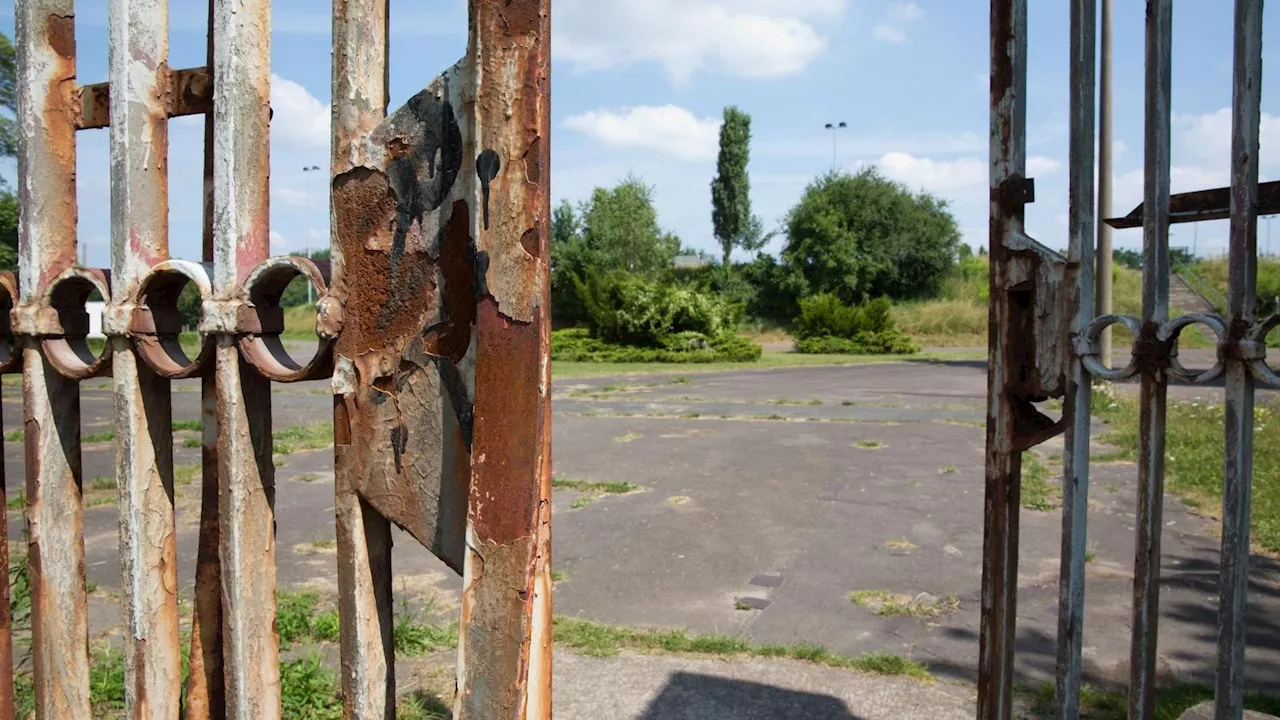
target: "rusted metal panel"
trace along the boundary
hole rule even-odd
[[[345,718],[394,718],[395,704],[393,618],[391,596],[391,538],[389,521],[362,500],[356,488],[366,469],[350,454],[352,423],[363,423],[361,416],[350,417],[357,396],[374,391],[371,378],[356,378],[356,355],[349,343],[339,342],[335,350],[334,401],[335,449],[335,509],[341,637],[342,686]],[[352,275],[348,264],[359,265],[365,251],[362,245],[349,246],[339,234],[351,221],[349,211],[362,215],[360,207],[346,208],[335,189],[345,176],[357,187],[362,183],[354,178],[369,175],[366,138],[384,119],[388,100],[387,67],[388,0],[335,0],[333,7],[333,38],[332,193],[332,275],[328,295],[319,302],[321,331],[325,335],[338,338],[345,328],[345,300],[368,285],[384,285],[385,277]],[[384,198],[367,198],[376,207]]]
[[[204,67],[170,70],[162,62],[157,69],[156,97],[164,111],[166,117],[178,117],[211,113],[213,99],[212,76],[208,67]],[[108,127],[111,123],[110,106],[111,82],[87,85],[80,88],[80,116],[76,123],[78,129],[92,129]]]
[[[1238,720],[1242,716],[1245,674],[1246,612],[1249,580],[1251,487],[1253,474],[1255,380],[1244,352],[1226,353],[1225,424],[1225,451],[1215,716],[1216,720]],[[1229,254],[1228,312],[1226,345],[1244,348],[1250,326],[1256,325],[1255,310],[1257,259],[1258,156],[1260,148],[1263,0],[1237,0],[1235,6]]]
[[[219,506],[222,607],[227,716],[238,718],[273,718],[280,714],[278,638],[274,629],[275,613],[274,471],[271,452],[270,383],[240,356],[235,337],[225,331],[218,335],[215,353],[218,425],[217,465],[221,484]],[[270,4],[268,0],[217,0],[214,7],[214,295],[221,301],[237,300],[241,281],[268,256],[270,44]]]
[[[125,626],[125,711],[132,718],[178,718],[180,702],[181,667],[178,624],[176,530],[174,525],[171,386],[133,352],[132,342],[121,327],[108,327],[113,345],[117,483],[119,495],[122,601]],[[111,102],[111,211],[113,303],[120,306],[141,300],[137,296],[152,267],[168,258],[167,114],[163,99],[169,83],[167,0],[111,0],[108,17],[110,81],[115,88]]]
[[[1057,715],[1058,720],[1073,720],[1078,716],[1081,687],[1088,502],[1092,379],[1082,360],[1073,356],[1069,366],[1064,404],[1064,461],[1056,681]],[[1097,0],[1071,0],[1070,82],[1071,88],[1069,158],[1069,262],[1078,269],[1074,291],[1074,333],[1082,333],[1094,319],[1094,287],[1095,189],[1094,185]]]
[[[550,717],[551,694],[550,567],[550,420],[549,303],[546,262],[549,258],[549,136],[550,9],[548,0],[472,0],[470,50],[477,86],[475,102],[475,183],[471,188],[471,230],[483,270],[478,276],[475,420],[455,718]]]
[[[1133,350],[1141,376],[1139,436],[1139,481],[1130,666],[1129,715],[1133,720],[1147,720],[1154,716],[1161,549],[1169,346],[1159,338],[1159,327],[1169,320],[1168,292],[1169,262],[1168,256],[1171,116],[1171,0],[1149,0],[1147,4],[1144,190],[1144,257],[1142,325]]]
[[[38,718],[90,717],[84,560],[79,427],[79,389],[75,380],[61,376],[44,356],[39,338],[27,337],[22,340],[28,538],[32,604],[32,652]],[[76,263],[75,127],[75,63],[74,6],[72,0],[32,0],[15,6],[16,47],[19,64],[17,96],[20,146],[18,179],[20,302],[13,315],[21,326],[32,316],[54,279]]]

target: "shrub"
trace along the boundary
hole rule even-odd
[[[694,332],[677,333],[666,336],[658,347],[611,343],[592,336],[585,327],[553,331],[552,338],[552,361],[622,363],[700,363],[723,362],[753,362],[759,359],[763,348],[759,345],[729,332],[712,337]]]
[[[731,331],[742,321],[743,306],[692,287],[671,285],[619,272],[602,275],[587,271],[584,276],[575,278],[575,286],[587,318],[587,325],[594,337],[613,343],[643,347],[661,347],[666,337],[674,333],[691,332],[711,337],[716,337]]]
[[[891,303],[884,297],[855,307],[844,305],[835,294],[823,293],[800,300],[801,313],[796,324],[796,352],[811,354],[907,354],[918,352],[919,348],[912,344],[910,338],[897,329],[893,320]]]

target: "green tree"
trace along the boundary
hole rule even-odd
[[[652,188],[633,175],[629,176],[613,189],[595,188],[590,200],[580,208],[581,231],[589,264],[601,271],[622,270],[643,276],[657,276],[667,272],[680,248],[679,238],[660,229],[652,198]]]
[[[799,202],[786,218],[787,244],[783,252],[784,261],[803,276],[809,293],[833,292],[845,303],[858,304],[884,295],[897,301],[936,296],[945,277],[955,263],[961,237],[959,229],[944,200],[923,192],[916,195],[900,184],[884,178],[875,168],[867,168],[854,175],[834,171],[820,177],[808,186]]]
[[[18,149],[16,118],[16,101],[17,67],[15,50],[9,38],[0,32],[0,110],[5,111],[0,114],[0,157],[15,157]],[[0,270],[13,270],[17,269],[18,225],[18,202],[16,193],[0,178]]]
[[[584,276],[589,265],[589,256],[578,217],[568,200],[562,200],[553,211],[551,238],[551,260],[550,275],[553,323],[557,327],[574,326],[585,320],[586,316],[578,298],[574,278]]]
[[[731,269],[731,254],[735,247],[750,251],[758,250],[769,239],[763,233],[761,221],[751,213],[750,184],[747,168],[749,161],[751,133],[751,117],[734,106],[725,107],[720,133],[720,143],[716,177],[711,181],[712,217],[715,236],[722,249],[722,268]]]

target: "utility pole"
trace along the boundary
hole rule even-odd
[[[1111,0],[1101,0],[1099,110],[1099,131],[1098,208],[1099,220],[1097,224],[1096,311],[1098,316],[1111,314],[1113,307],[1113,284],[1112,269],[1113,261],[1112,228],[1103,221],[1112,214],[1112,83]],[[1104,366],[1111,367],[1112,347],[1112,331],[1109,326],[1103,332],[1100,339],[1100,356]]]
[[[837,167],[837,133],[839,129],[847,128],[847,123],[843,121],[836,124],[828,123],[824,127],[832,132],[833,146],[832,168],[833,173]]]

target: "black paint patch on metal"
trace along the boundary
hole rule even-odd
[[[491,149],[486,149],[480,153],[476,161],[476,168],[477,176],[481,184],[483,205],[483,221],[485,230],[489,229],[490,209],[489,205],[490,193],[490,183],[497,175],[501,166],[501,162],[497,153]]]

